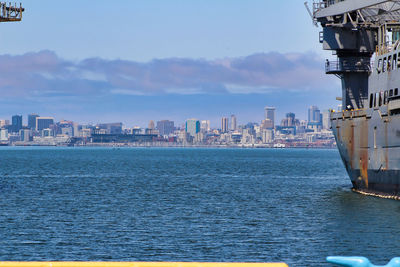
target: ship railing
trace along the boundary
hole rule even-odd
[[[21,2],[19,5],[5,2],[0,2],[0,22],[17,21],[21,21],[22,19],[22,14],[25,10],[22,6]]]
[[[313,4],[313,10],[314,14],[318,11],[322,9],[326,8],[332,5],[336,4],[340,2],[344,1],[346,0],[320,0],[318,1],[314,1]]]
[[[325,65],[325,70],[327,74],[335,74],[347,72],[371,72],[372,68],[371,63],[369,62],[364,62],[355,60],[345,61],[332,61],[326,60]]]

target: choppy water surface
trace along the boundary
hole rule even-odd
[[[0,153],[0,260],[15,260],[166,261],[285,261],[292,266],[323,266],[327,255],[363,255],[369,257],[376,263],[382,264],[392,257],[399,256],[400,232],[400,202],[358,195],[350,191],[351,185],[336,150],[194,149],[17,148],[1,148]]]

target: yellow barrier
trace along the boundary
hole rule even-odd
[[[0,262],[0,267],[289,267],[284,263],[223,263],[187,262]]]

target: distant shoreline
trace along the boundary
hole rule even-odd
[[[5,148],[8,147],[46,147],[50,148],[52,147],[67,148],[65,147],[72,148],[132,148],[203,148],[226,149],[275,149],[279,150],[282,149],[336,149],[336,146],[296,146],[280,147],[276,147],[268,145],[253,145],[255,146],[247,145],[239,145],[235,146],[229,145],[155,145],[139,144],[135,145],[129,144],[97,144],[75,145],[71,146],[67,145],[49,145],[27,144],[12,144],[10,145],[6,145],[0,146]]]

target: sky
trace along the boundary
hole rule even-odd
[[[79,0],[23,0],[25,10],[22,23],[1,23],[0,28],[0,118],[8,119],[14,114],[26,115],[32,113],[85,123],[112,122],[122,121],[126,127],[146,126],[150,120],[171,119],[179,126],[188,118],[209,119],[214,127],[220,126],[221,117],[236,114],[239,123],[259,122],[263,119],[265,106],[276,106],[278,121],[289,112],[293,112],[301,119],[306,119],[307,109],[310,105],[316,105],[322,110],[335,107],[338,103],[335,99],[341,92],[339,79],[324,74],[324,60],[331,55],[323,51],[318,41],[318,32],[322,29],[314,27],[302,1],[256,0],[206,0],[200,1],[168,0],[131,0],[97,1]]]

